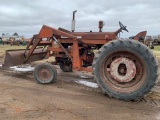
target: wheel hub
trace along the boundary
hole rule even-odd
[[[45,79],[43,80],[47,80],[50,79],[51,75],[50,71],[46,69],[41,69],[43,70],[39,71],[39,74],[40,78]]]
[[[116,81],[121,82],[129,82],[135,77],[136,73],[136,67],[133,61],[127,58],[121,57],[122,58],[118,58],[113,61],[110,66],[110,74]]]

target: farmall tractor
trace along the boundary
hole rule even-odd
[[[56,79],[57,75],[57,71],[53,65],[59,65],[61,69],[65,72],[71,72],[72,70],[93,72],[96,81],[103,92],[111,97],[118,99],[127,101],[132,100],[136,100],[142,98],[145,94],[149,92],[154,85],[157,79],[158,63],[151,51],[143,44],[136,40],[124,39],[118,38],[118,34],[123,31],[128,31],[126,27],[119,21],[120,28],[114,32],[102,32],[103,21],[99,21],[99,32],[75,32],[75,10],[73,13],[72,28],[72,32],[62,28],[57,29],[44,25],[43,26],[38,34],[34,35],[31,41],[27,46],[25,50],[7,50],[3,66],[4,70],[10,67],[10,66],[14,66],[27,63],[38,60],[46,59],[53,55],[55,59],[52,64],[48,63],[38,64],[35,68],[33,73],[35,80],[39,83],[43,84],[47,84],[54,83]]]

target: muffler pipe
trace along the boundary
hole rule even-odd
[[[71,30],[73,33],[75,30],[75,13],[78,11],[76,10],[74,11],[73,12],[73,17],[72,21]]]

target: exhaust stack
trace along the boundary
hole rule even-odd
[[[71,31],[74,32],[75,30],[75,13],[78,11],[76,10],[74,11],[73,12],[73,18],[71,27]]]
[[[105,24],[101,19],[99,22],[99,27],[98,25],[99,29],[99,32],[102,32],[103,28],[103,27]]]

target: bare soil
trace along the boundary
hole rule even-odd
[[[94,88],[79,84],[74,81],[81,80],[87,80],[80,77],[81,75],[90,76],[88,81],[95,82],[92,75],[88,73],[84,72],[76,72],[68,73],[62,72],[58,66],[56,66],[58,71],[58,75],[57,82],[53,84],[47,85],[43,85],[36,83],[33,77],[32,73],[19,73],[10,71],[6,71],[0,70],[0,120],[106,120],[160,120],[160,90],[159,83],[155,86],[153,90],[141,100],[134,102],[133,101],[127,102],[122,101],[111,98],[101,92],[100,88]]]

